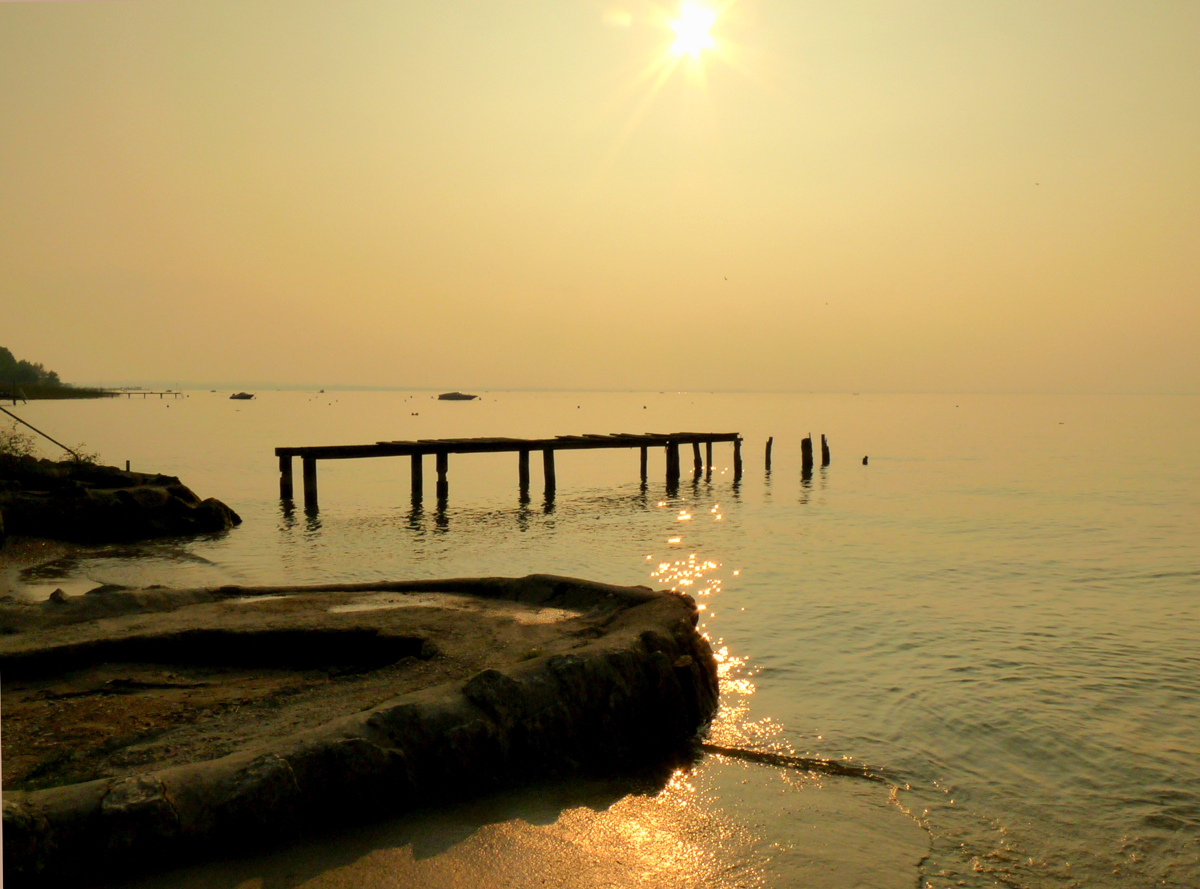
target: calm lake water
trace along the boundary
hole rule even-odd
[[[7,577],[22,596],[43,597],[57,587],[78,594],[101,582],[182,586],[549,573],[687,589],[705,606],[703,628],[727,659],[726,709],[714,731],[720,741],[858,761],[883,768],[900,789],[889,802],[879,789],[884,816],[926,830],[929,855],[903,886],[1200,886],[1200,399],[1189,397],[794,395],[679,393],[486,393],[480,402],[450,403],[416,392],[259,392],[254,402],[229,401],[227,393],[192,392],[184,399],[33,403],[17,412],[68,443],[83,441],[106,462],[177,475],[202,496],[218,496],[242,514],[244,525],[219,538],[91,550]],[[651,452],[649,485],[639,485],[637,451],[559,453],[556,500],[542,501],[540,462],[533,460],[531,503],[518,502],[516,455],[451,456],[448,508],[438,511],[429,458],[423,509],[410,503],[408,458],[320,463],[320,513],[312,516],[280,506],[274,446],[481,435],[515,437],[675,430],[736,431],[744,435],[745,476],[734,486],[730,445],[716,445],[713,477],[691,480],[689,451],[678,493],[665,490],[663,452]],[[767,791],[712,777],[698,809],[719,810],[759,840],[709,852],[741,859],[741,885],[793,885],[802,872],[786,819],[754,818],[767,794],[804,791],[785,781]],[[885,885],[888,876],[862,869],[862,849],[827,855],[818,885]],[[801,479],[800,439],[828,434],[833,464]],[[774,472],[763,472],[763,444],[775,437]]]

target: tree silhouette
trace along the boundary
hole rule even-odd
[[[17,360],[8,348],[0,347],[0,383],[10,386],[31,385],[38,385],[56,387],[63,385],[56,372],[47,370],[41,363],[34,363],[24,360]]]

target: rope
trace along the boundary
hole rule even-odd
[[[78,460],[82,459],[79,454],[73,450],[32,425],[1,406],[0,411],[6,414],[32,430],[68,452]]]

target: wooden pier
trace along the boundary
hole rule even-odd
[[[666,455],[666,480],[669,487],[680,480],[680,446],[692,445],[693,469],[697,477],[704,471],[706,460],[708,473],[712,470],[712,447],[714,442],[732,442],[734,481],[740,480],[742,474],[741,439],[740,433],[665,433],[560,436],[546,439],[486,438],[436,439],[409,441],[381,441],[373,444],[275,448],[279,462],[281,499],[291,500],[293,496],[293,457],[301,457],[305,508],[317,508],[317,460],[328,460],[407,456],[411,457],[412,497],[417,502],[423,495],[423,456],[435,455],[438,500],[443,502],[448,494],[449,454],[518,453],[518,482],[522,497],[527,494],[529,486],[529,458],[531,452],[541,451],[546,497],[552,499],[556,487],[555,452],[563,450],[640,448],[641,481],[647,480],[648,448],[663,447]],[[703,460],[700,444],[705,446]]]

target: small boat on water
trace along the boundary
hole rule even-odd
[[[233,400],[250,400],[255,398],[254,394],[246,392],[241,392],[237,393],[231,394],[230,399]]]
[[[478,399],[479,396],[471,394],[466,394],[458,391],[440,394],[437,398],[440,400],[459,401],[466,401]]]

